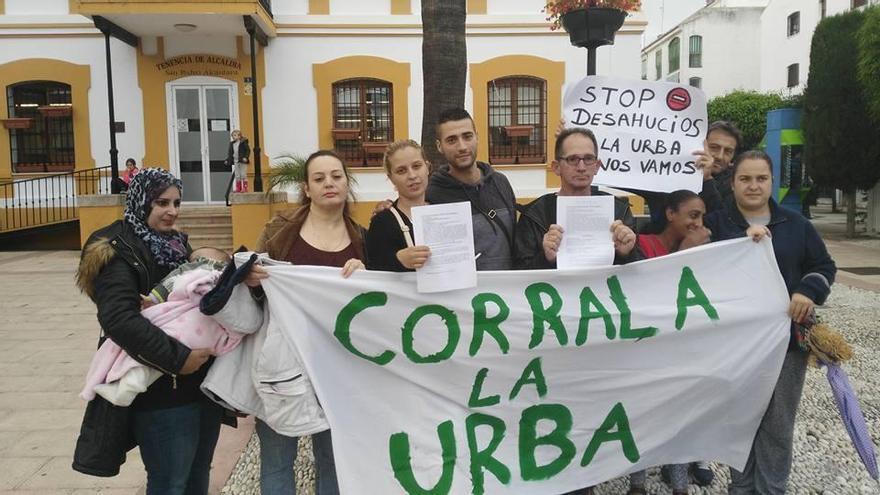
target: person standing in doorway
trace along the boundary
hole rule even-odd
[[[244,138],[240,130],[236,129],[231,132],[231,140],[227,155],[227,164],[231,166],[235,180],[234,192],[248,192],[247,167],[249,162],[250,150],[248,140]]]

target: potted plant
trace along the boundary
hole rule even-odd
[[[547,20],[551,22],[551,30],[565,29],[569,33],[571,44],[578,47],[591,48],[613,44],[616,31],[622,26],[628,12],[638,11],[641,6],[641,0],[551,0],[544,6],[544,12],[548,14]]]

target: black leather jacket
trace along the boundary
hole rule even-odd
[[[133,401],[132,409],[155,409],[186,404],[202,398],[199,386],[207,372],[208,366],[191,375],[177,376],[190,353],[190,349],[164,332],[141,315],[142,294],[146,294],[171,270],[155,263],[149,250],[124,221],[118,221],[93,233],[85,244],[77,276],[77,284],[96,303],[98,320],[105,336],[110,338],[132,357],[141,363],[161,371],[163,375]]]

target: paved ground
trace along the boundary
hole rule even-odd
[[[75,289],[72,278],[80,255],[74,251],[48,252],[0,252],[0,391],[0,494],[44,495],[97,493],[116,495],[143,493],[144,470],[136,450],[131,453],[119,476],[112,478],[99,478],[82,475],[70,469],[73,450],[85,403],[78,397],[99,334],[93,303]],[[254,424],[248,420],[239,430],[223,427],[218,451],[226,454],[215,457],[212,493],[219,492],[250,436]]]
[[[98,333],[94,305],[74,289],[73,276],[80,253],[71,251],[47,252],[0,252],[0,399],[0,495],[75,494],[101,493],[115,495],[143,493],[144,470],[137,453],[133,452],[119,476],[107,479],[84,476],[70,470],[71,455],[85,404],[77,396],[94,349]],[[815,222],[826,237],[829,248],[841,268],[880,267],[880,238],[849,240],[842,237],[843,216],[817,211]],[[218,493],[252,431],[252,423],[236,430],[224,427],[214,466],[212,493]],[[880,293],[880,275],[862,275],[841,270],[837,281]]]

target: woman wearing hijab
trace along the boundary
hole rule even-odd
[[[207,494],[210,465],[217,440],[222,416],[220,408],[207,400],[198,389],[208,370],[209,350],[189,348],[168,335],[141,315],[142,296],[171,271],[186,261],[190,249],[186,235],[176,230],[175,225],[180,206],[182,182],[163,169],[145,169],[132,178],[126,199],[124,218],[94,232],[85,245],[76,278],[78,287],[95,302],[104,338],[109,338],[140,362],[161,371],[163,375],[136,398],[127,411],[127,431],[114,431],[114,435],[130,435],[139,447],[147,474],[147,495]],[[94,458],[80,456],[81,443],[89,431],[86,424],[94,429],[110,428],[90,415],[87,409],[74,463],[74,469],[86,472],[76,466]]]

